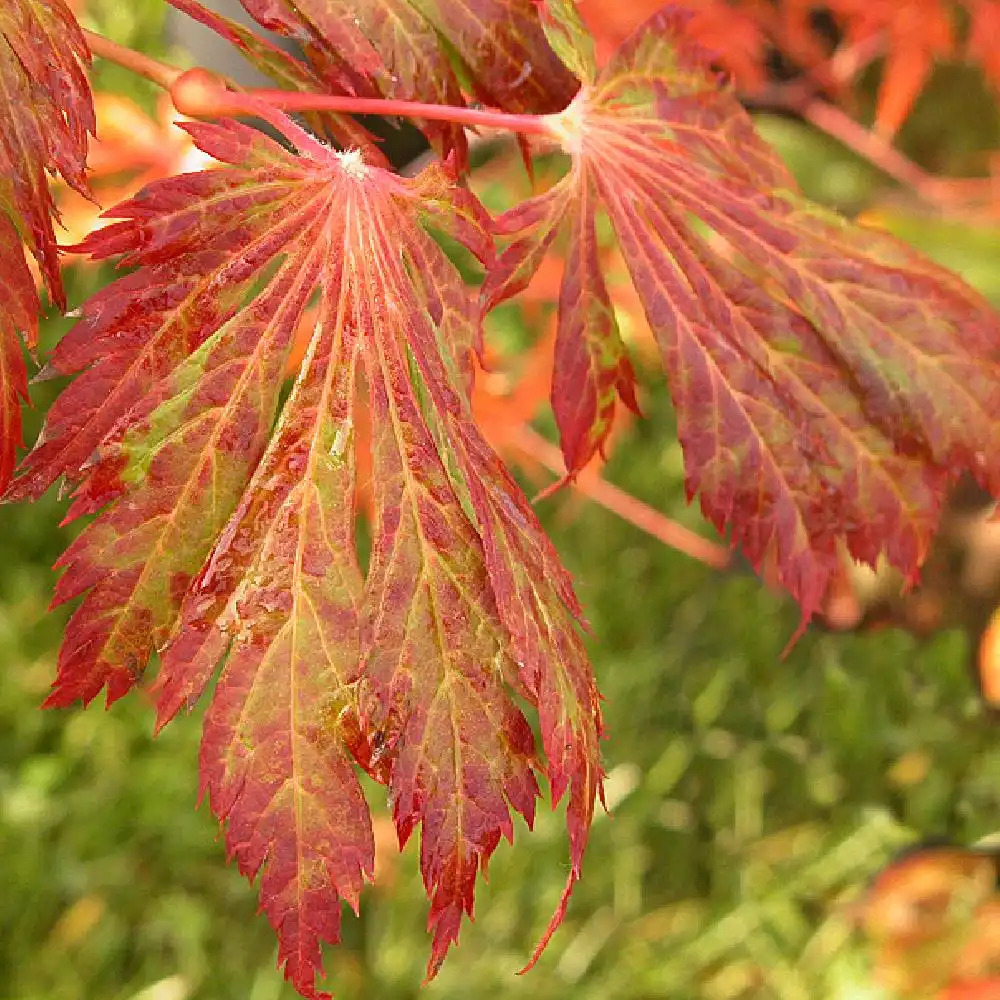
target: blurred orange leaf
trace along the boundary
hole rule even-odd
[[[101,205],[116,203],[131,197],[152,180],[207,167],[210,161],[194,146],[190,136],[174,123],[178,117],[168,97],[164,96],[158,104],[156,117],[151,117],[132,101],[117,94],[101,93],[94,96],[97,119],[97,137],[91,139],[88,157],[89,175],[96,203],[88,200],[66,186],[60,186],[56,192],[56,199],[64,230],[63,243],[78,244],[91,232],[105,224],[101,216]]]

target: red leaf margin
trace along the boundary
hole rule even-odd
[[[25,246],[34,256],[54,302],[65,309],[53,221],[57,213],[47,186],[46,173],[58,174],[79,193],[87,193],[86,168],[87,136],[95,131],[94,111],[86,70],[91,58],[82,31],[64,0],[7,0],[0,12],[0,282],[5,290],[0,311],[0,495],[11,480],[17,447],[22,443],[20,407],[28,399],[27,374],[20,338],[31,351],[36,346],[40,303],[24,254]]]

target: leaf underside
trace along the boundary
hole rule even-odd
[[[542,30],[533,0],[240,0],[246,10],[263,26],[300,43],[315,73],[328,91],[458,106],[464,105],[467,97],[506,111],[544,113],[565,108],[577,88],[577,82],[552,51]],[[442,156],[454,152],[460,165],[465,163],[467,144],[463,127],[448,123],[424,122],[421,129]],[[170,0],[177,6],[189,7],[193,0]]]
[[[54,302],[65,308],[53,223],[55,207],[48,189],[46,173],[57,174],[80,193],[87,192],[85,169],[88,132],[94,131],[94,115],[85,68],[90,58],[81,30],[63,0],[7,0],[0,8],[0,285],[4,290],[0,302],[0,493],[6,486],[13,470],[16,447],[21,443],[20,404],[27,399],[27,377],[20,337],[32,350],[35,346],[40,303],[23,248],[31,251]]]

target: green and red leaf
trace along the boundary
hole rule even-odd
[[[354,93],[362,79],[347,66],[342,80],[321,76],[314,68],[244,25],[209,8],[197,0],[168,0],[173,7],[217,34],[224,41],[238,50],[255,69],[271,79],[279,86],[290,91]],[[375,138],[356,120],[346,115],[311,112],[302,116],[317,134],[329,136],[343,146],[354,146],[365,149],[367,158],[384,166],[388,164],[378,151]]]
[[[433,940],[428,975],[433,975],[473,906],[475,882],[502,837],[513,839],[512,809],[531,824],[539,790],[535,772],[547,776],[556,800],[570,787],[571,888],[577,877],[600,777],[598,697],[579,635],[579,610],[569,579],[526,501],[473,424],[469,394],[480,321],[474,298],[426,226],[448,232],[483,260],[491,258],[489,222],[479,204],[439,165],[405,181],[351,152],[339,153],[303,137],[300,156],[247,126],[186,124],[219,169],[158,181],[108,214],[120,220],[93,234],[80,249],[99,259],[117,255],[134,271],[96,295],[51,357],[52,373],[80,373],[53,408],[44,433],[12,487],[16,495],[35,496],[61,477],[76,484],[70,516],[98,512],[63,557],[57,601],[86,593],[67,630],[50,705],[120,696],[135,684],[155,650],[163,660],[155,685],[160,726],[199,698],[220,662],[226,661],[204,726],[201,779],[243,873],[261,878],[261,904],[278,934],[285,974],[305,996],[315,996],[323,941],[338,940],[340,900],[357,907],[361,886],[374,870],[371,825],[352,760],[388,785],[401,844],[418,828]],[[370,399],[375,510],[371,566],[363,575],[356,556],[353,409],[363,388]],[[291,392],[280,402],[281,378],[299,320],[315,300],[315,327]],[[547,763],[541,763],[517,696],[538,709]]]
[[[853,226],[804,201],[775,155],[757,136],[747,115],[684,37],[687,14],[668,8],[641,27],[564,113],[550,117],[550,130],[571,157],[571,169],[556,187],[498,219],[497,231],[514,239],[487,279],[483,297],[489,307],[525,286],[558,229],[570,228],[570,242],[559,315],[560,337],[577,345],[558,352],[554,385],[581,378],[573,408],[554,400],[569,472],[577,471],[606,436],[611,417],[610,387],[622,385],[623,348],[606,311],[602,279],[586,263],[597,210],[609,217],[662,355],[678,414],[689,495],[699,494],[703,510],[757,564],[773,556],[780,579],[801,603],[806,618],[817,609],[836,570],[841,540],[857,559],[873,564],[881,554],[914,579],[937,525],[945,486],[966,469],[995,493],[1000,487],[1000,364],[1000,321],[986,303],[963,283],[884,234]],[[579,294],[584,272],[591,292]]]
[[[238,508],[183,601],[176,637],[165,652],[157,683],[158,727],[198,699],[227,649],[229,657],[206,716],[201,760],[202,784],[218,817],[227,821],[227,845],[245,875],[253,879],[267,862],[261,885],[261,903],[280,939],[279,961],[288,976],[307,996],[321,962],[320,942],[339,940],[341,898],[357,909],[364,879],[374,877],[374,842],[369,812],[348,751],[357,731],[356,692],[360,669],[358,615],[363,578],[355,556],[351,505],[354,475],[351,410],[358,345],[350,329],[335,325],[337,278],[333,275],[323,290],[322,319],[272,440]]]
[[[937,527],[945,487],[966,470],[995,494],[1000,488],[1000,320],[972,290],[884,234],[851,226],[801,199],[788,173],[686,35],[689,15],[668,7],[627,40],[602,70],[572,0],[242,0],[259,23],[304,42],[307,66],[192,0],[173,0],[290,87],[456,104],[474,98],[513,112],[537,112],[572,162],[564,179],[492,222],[454,174],[464,164],[465,134],[456,124],[425,127],[452,160],[406,180],[387,171],[365,132],[342,116],[316,117],[317,129],[355,148],[335,152],[259,101],[252,104],[299,152],[235,121],[184,126],[219,169],[157,181],[108,214],[115,220],[76,249],[133,269],[93,297],[53,354],[46,373],[74,376],[6,495],[36,498],[57,481],[73,488],[70,516],[95,515],[64,554],[56,601],[82,598],[68,626],[49,705],[124,696],[159,653],[158,727],[200,698],[221,666],[202,740],[201,782],[242,873],[260,878],[261,907],[276,930],[284,973],[304,996],[317,997],[323,944],[339,939],[342,903],[355,908],[374,871],[374,836],[358,768],[386,786],[400,844],[420,830],[420,867],[430,903],[430,978],[473,911],[476,880],[518,816],[532,825],[541,776],[566,807],[570,862],[565,892],[530,966],[560,921],[577,878],[602,781],[600,700],[580,632],[584,620],[569,577],[523,494],[474,422],[470,400],[483,311],[524,289],[556,239],[566,241],[551,399],[570,477],[603,448],[619,402],[636,409],[633,369],[599,262],[597,226],[607,216],[662,354],[677,412],[689,493],[757,566],[768,558],[809,617],[839,570],[841,547],[872,565],[882,555],[913,579]],[[37,96],[34,111],[11,107],[0,142],[0,274],[11,293],[0,319],[0,482],[9,472],[26,384],[18,332],[33,336],[37,302],[21,240],[32,250],[55,298],[60,296],[46,169],[81,189],[88,116],[83,41],[60,1],[20,0],[0,16],[0,87]],[[370,464],[374,505],[371,564],[363,570],[357,551],[356,468]],[[479,302],[432,233],[443,231],[488,268]],[[308,310],[311,334],[286,396],[282,383]],[[368,406],[370,456],[355,440],[354,414]],[[540,749],[522,707],[538,711]],[[510,240],[495,259],[493,236]]]
[[[0,7],[0,283],[4,289],[0,314],[0,493],[9,482],[17,446],[21,443],[20,405],[27,397],[27,377],[20,337],[30,349],[36,345],[39,299],[25,259],[25,247],[33,255],[54,302],[65,308],[53,222],[56,213],[45,175],[55,173],[82,194],[88,189],[85,174],[88,133],[94,131],[94,114],[86,72],[89,54],[82,31],[63,0],[9,0]]]
[[[512,112],[546,113],[566,107],[578,84],[547,43],[532,0],[294,0],[240,0],[246,9],[261,25],[302,42],[308,59],[333,91],[463,107],[466,97]],[[463,127],[447,123],[425,122],[421,125],[430,140],[445,154],[454,149],[464,164],[466,141]],[[171,0],[188,6],[192,0]]]
[[[465,514],[421,416],[412,385],[392,374],[406,363],[398,344],[396,356],[372,344],[368,368],[376,435],[373,444],[373,477],[377,515],[374,546],[367,590],[362,711],[366,729],[379,733],[384,750],[395,755],[390,784],[393,812],[402,845],[417,822],[422,822],[421,867],[431,906],[429,924],[434,936],[428,976],[435,974],[451,942],[457,939],[462,913],[472,914],[475,881],[502,836],[513,839],[510,805],[531,825],[538,789],[533,771],[534,741],[529,725],[510,695],[517,678],[492,595],[480,541]],[[402,447],[394,426],[411,428]]]

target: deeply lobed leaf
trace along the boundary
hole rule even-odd
[[[492,252],[488,218],[442,166],[405,181],[362,158],[307,142],[298,157],[253,128],[226,123],[186,125],[198,146],[224,166],[157,182],[109,213],[120,221],[94,233],[81,248],[98,259],[119,255],[133,271],[96,295],[51,357],[50,371],[78,376],[53,407],[40,441],[13,485],[15,495],[36,496],[61,477],[77,484],[69,517],[100,511],[66,552],[56,600],[85,594],[68,627],[50,705],[126,693],[158,649],[163,659],[156,685],[159,726],[199,698],[220,662],[226,661],[206,721],[201,757],[203,789],[228,827],[227,846],[247,875],[261,874],[261,904],[278,934],[285,974],[305,996],[315,996],[321,942],[338,939],[340,899],[355,906],[373,867],[373,831],[351,758],[387,785],[401,843],[419,826],[433,940],[428,975],[433,975],[473,906],[475,881],[502,837],[513,838],[512,807],[531,825],[538,791],[536,770],[547,775],[556,801],[569,789],[570,889],[577,877],[600,779],[598,697],[577,629],[579,609],[568,577],[524,498],[472,422],[469,393],[480,316],[458,273],[425,226],[446,230],[485,261]],[[362,389],[370,400],[376,511],[371,566],[363,575],[356,556],[353,407]],[[316,325],[291,392],[280,402],[281,379],[299,320],[314,305]],[[540,762],[517,696],[538,708],[547,763]]]
[[[82,32],[63,0],[7,0],[0,8],[0,282],[5,290],[0,305],[0,492],[8,485],[13,468],[16,447],[21,443],[20,404],[27,399],[27,377],[20,340],[22,334],[29,349],[36,345],[39,302],[22,247],[27,247],[36,260],[50,294],[60,307],[65,307],[53,223],[55,209],[47,184],[46,173],[57,174],[82,194],[87,190],[85,173],[88,132],[94,131],[94,113],[85,69],[90,57]]]
[[[571,170],[554,188],[505,214],[496,227],[514,240],[499,258],[483,289],[488,307],[524,288],[559,230],[569,229],[568,262],[561,295],[553,402],[570,475],[583,466],[609,432],[615,390],[629,402],[628,359],[605,304],[608,296],[591,248],[597,211],[609,216],[663,358],[677,410],[689,495],[699,494],[703,510],[756,564],[773,557],[780,579],[800,601],[806,618],[818,608],[837,565],[841,540],[855,558],[873,564],[881,553],[913,579],[936,529],[945,485],[965,469],[995,493],[999,489],[1000,401],[1000,324],[991,308],[967,286],[884,234],[855,227],[805,202],[773,152],[757,137],[747,113],[707,70],[707,59],[685,42],[686,13],[667,8],[638,30],[562,114],[550,118],[552,134],[571,156]]]
[[[309,65],[237,21],[226,17],[196,0],[168,0],[173,7],[217,34],[224,41],[238,50],[255,69],[272,80],[283,89],[313,92],[353,93],[359,84],[359,78],[348,73],[341,79],[322,75]],[[317,134],[328,136],[343,146],[355,146],[364,149],[368,158],[382,165],[388,165],[378,152],[374,137],[356,120],[346,115],[313,112],[305,115],[305,119]]]
[[[333,91],[449,105],[462,106],[468,96],[494,107],[514,112],[546,113],[566,107],[576,88],[576,81],[547,44],[532,0],[293,0],[240,0],[245,8],[261,25],[302,43],[307,57],[317,73]],[[454,150],[461,164],[465,160],[466,140],[462,127],[448,123],[424,122],[421,128],[444,155]],[[188,7],[192,0],[170,0]]]

